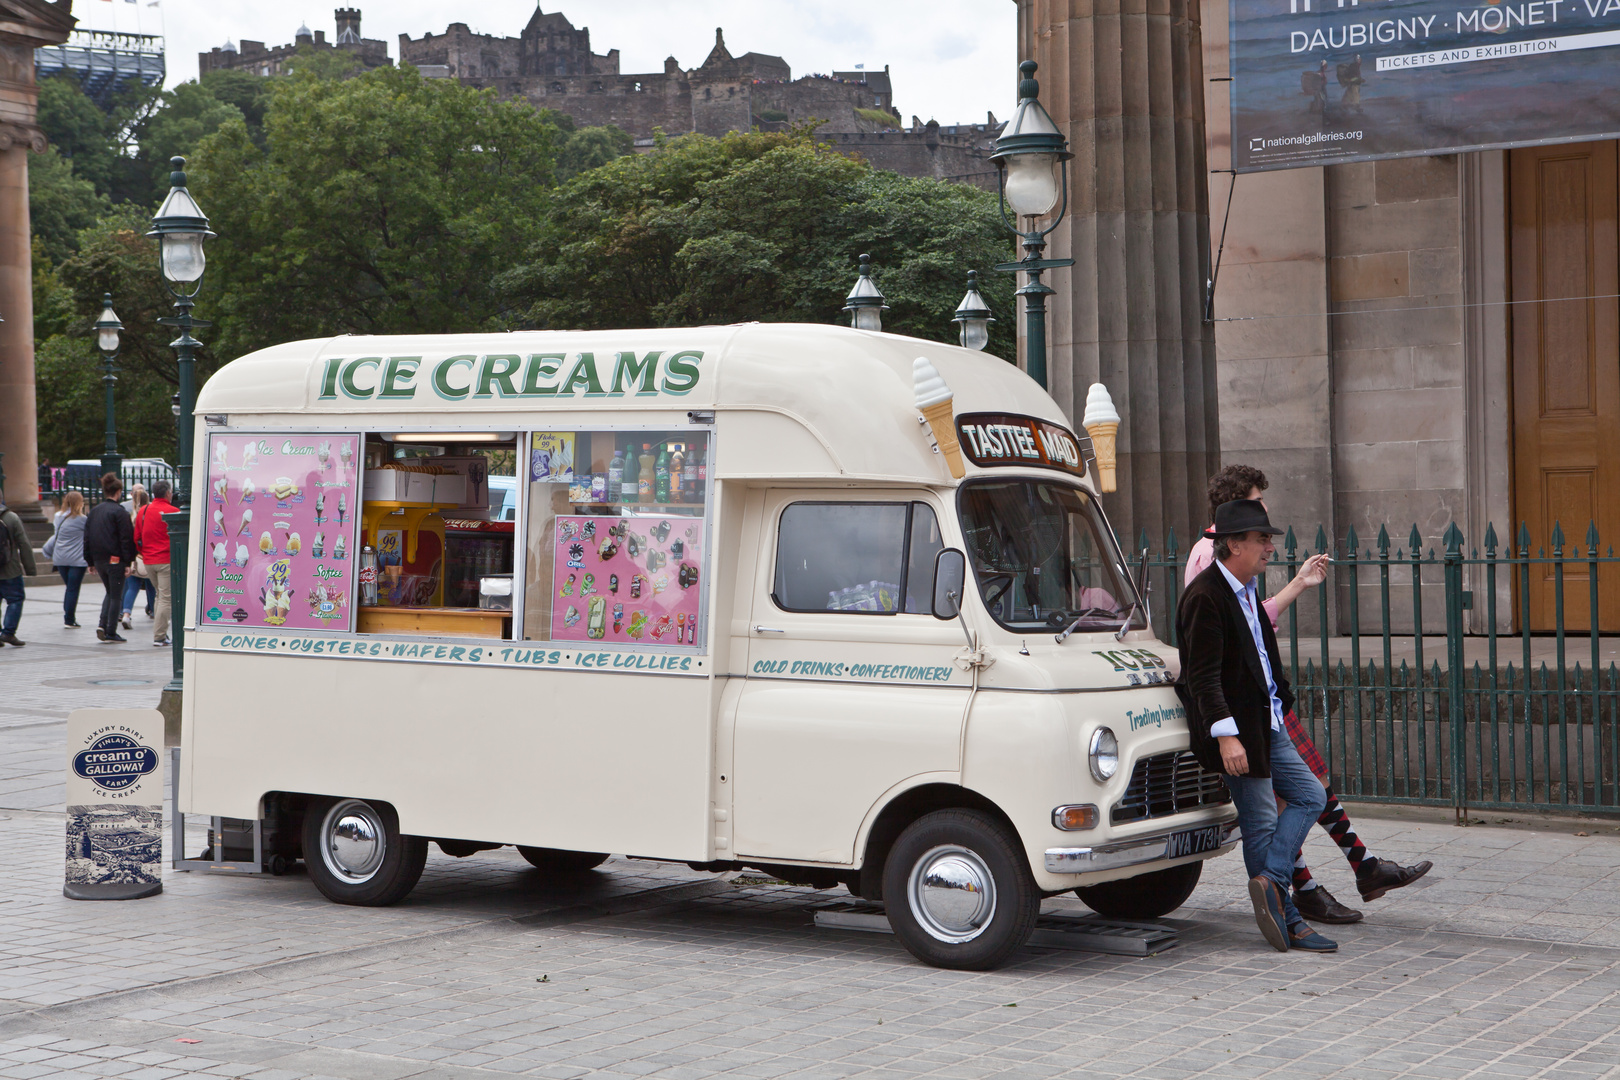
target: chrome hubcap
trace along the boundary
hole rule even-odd
[[[328,811],[322,825],[323,848],[321,852],[326,868],[348,884],[362,884],[376,875],[386,854],[385,830],[377,811],[367,803],[357,800],[342,800]]]
[[[994,880],[989,868],[977,853],[957,845],[942,845],[927,852],[913,865],[908,884],[910,907],[922,928],[935,938],[946,943],[964,943],[977,937],[994,917],[996,902]]]

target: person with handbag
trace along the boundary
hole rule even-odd
[[[104,497],[86,516],[84,555],[88,563],[94,566],[106,590],[97,631],[98,640],[120,643],[128,641],[117,633],[126,570],[136,557],[132,523],[129,514],[118,501],[123,486],[117,474],[109,472],[102,477],[101,484]]]
[[[158,480],[152,487],[152,501],[143,507],[134,524],[133,532],[139,554],[137,562],[156,591],[153,645],[158,648],[172,644],[168,634],[172,605],[172,580],[170,572],[170,536],[163,515],[176,512],[176,508],[168,500],[172,488],[167,480]]]
[[[51,562],[64,582],[65,590],[63,602],[64,623],[67,628],[79,628],[76,618],[76,610],[83,580],[89,568],[83,554],[87,519],[84,509],[84,496],[76,490],[69,490],[63,497],[63,508],[53,516],[53,535],[45,543],[43,553]]]
[[[132,616],[136,600],[143,590],[147,595],[145,611],[148,618],[154,618],[156,594],[154,585],[147,573],[137,544],[137,555],[125,571],[125,583],[122,595],[122,627],[127,630],[133,627]],[[137,526],[151,498],[143,484],[135,483],[130,490],[130,499],[125,501],[123,505],[132,522]]]

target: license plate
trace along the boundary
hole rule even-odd
[[[1220,845],[1220,826],[1211,826],[1176,833],[1169,836],[1166,844],[1165,858],[1178,858],[1202,853],[1218,849]]]

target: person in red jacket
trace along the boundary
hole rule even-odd
[[[163,519],[164,514],[174,513],[177,509],[169,500],[172,489],[168,481],[160,480],[152,485],[153,500],[138,511],[133,526],[134,538],[149,578],[153,582],[156,592],[153,646],[162,647],[171,644],[168,632],[172,606],[172,588],[170,542],[167,524]]]

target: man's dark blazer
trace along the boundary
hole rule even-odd
[[[1213,562],[1185,589],[1176,612],[1181,671],[1175,687],[1186,709],[1192,752],[1207,771],[1225,773],[1218,740],[1209,734],[1212,724],[1229,716],[1234,717],[1248,760],[1248,776],[1261,778],[1270,776],[1271,711],[1264,670],[1240,602],[1217,562]],[[1259,620],[1278,694],[1285,712],[1293,707],[1294,696],[1284,675],[1274,631],[1262,608]]]

